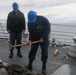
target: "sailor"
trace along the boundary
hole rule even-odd
[[[33,68],[33,62],[35,59],[35,55],[36,57],[37,50],[40,44],[41,50],[41,55],[42,65],[43,63],[42,68],[42,73],[45,74],[46,74],[46,64],[48,57],[48,36],[50,32],[50,24],[47,18],[43,16],[37,15],[38,14],[34,11],[32,10],[30,11],[29,11],[27,15],[28,19],[28,25],[29,37],[29,41],[28,39],[27,44],[29,44],[33,41],[39,40],[41,42],[33,44],[32,43],[31,48],[28,56],[29,60],[29,63],[27,67],[27,69],[32,70]]]
[[[25,19],[24,15],[19,9],[18,3],[14,2],[12,5],[13,9],[13,11],[12,11],[8,14],[7,21],[7,30],[10,36],[10,42],[13,46],[15,43],[16,40],[16,44],[21,44],[22,37],[22,33],[26,32],[25,31]],[[22,57],[21,50],[20,51],[21,47],[16,47],[17,49],[17,56]],[[10,51],[9,59],[10,58],[14,57],[13,56],[13,49],[14,49],[13,47]]]

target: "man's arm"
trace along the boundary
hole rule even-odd
[[[10,32],[10,14],[8,14],[6,26],[6,28],[9,34]]]
[[[48,20],[46,18],[46,21],[44,21],[44,32],[42,37],[45,39],[48,35],[50,32],[50,24]]]
[[[26,23],[25,18],[23,13],[23,15],[22,26],[22,28],[23,32],[26,28]]]

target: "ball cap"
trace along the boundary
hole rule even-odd
[[[29,10],[27,17],[28,15],[28,22],[35,22],[37,15],[37,13],[36,12],[31,10],[30,12]]]
[[[14,2],[12,5],[13,9],[15,9],[19,7],[18,4],[19,3]]]

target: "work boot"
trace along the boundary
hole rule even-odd
[[[22,57],[23,57],[20,51],[20,49],[18,49],[17,56]]]
[[[17,56],[22,57],[23,57],[20,51],[19,53],[18,51]]]
[[[28,66],[26,68],[31,71],[32,71],[33,67],[32,66],[33,61],[30,60]]]
[[[44,67],[42,67],[42,74],[45,74],[46,75],[46,68]]]
[[[12,58],[13,56],[13,50],[11,50],[10,53],[9,58]]]
[[[46,75],[46,62],[43,62],[42,70],[42,74]]]
[[[32,64],[28,64],[28,66],[26,68],[31,71],[32,69]]]

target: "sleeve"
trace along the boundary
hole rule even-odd
[[[24,14],[23,15],[22,26],[22,30],[25,30],[26,28],[26,24]]]
[[[32,35],[33,34],[29,33],[29,40],[33,41],[32,40]]]
[[[51,25],[47,19],[44,21],[44,32],[42,37],[45,39],[48,35],[50,32],[50,25]]]
[[[33,36],[32,29],[31,28],[29,24],[28,23],[28,27],[29,35],[29,40],[31,40],[32,42]]]
[[[9,13],[7,18],[6,29],[9,30],[10,30],[10,15]]]

